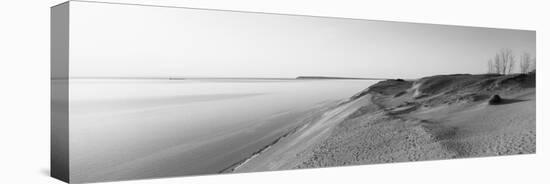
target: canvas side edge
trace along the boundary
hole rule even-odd
[[[51,74],[50,72],[51,90],[51,102],[50,143],[50,173],[51,177],[55,178],[68,183],[70,182],[69,153],[69,79],[68,81],[69,72],[69,1],[61,4],[51,7],[50,14],[50,60]]]

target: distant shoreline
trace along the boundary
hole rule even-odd
[[[266,77],[70,77],[66,78],[60,77],[52,77],[51,80],[56,80],[77,79],[116,79],[121,80],[119,79],[130,80],[387,80],[390,78],[365,78],[343,77],[339,77],[317,76],[300,76],[293,78],[288,78]]]
[[[299,80],[315,79],[330,80],[330,79],[343,80],[389,80],[389,78],[364,78],[346,77],[337,77],[319,76],[299,76],[295,78]]]

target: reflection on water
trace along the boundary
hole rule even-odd
[[[349,80],[170,80],[108,80],[77,79],[70,81],[70,151],[71,177],[76,181],[90,181],[205,174],[216,173],[256,151],[297,124],[302,115],[316,105],[347,98],[371,85],[375,81]]]
[[[260,93],[251,93],[247,94],[220,94],[190,95],[168,96],[164,96],[140,98],[125,98],[103,99],[89,100],[75,101],[71,104],[74,110],[72,113],[81,114],[89,113],[95,115],[101,112],[106,113],[111,113],[114,111],[121,111],[126,110],[133,111],[140,109],[159,107],[164,107],[172,105],[181,105],[189,103],[198,102],[214,101],[228,99],[250,97],[259,95],[263,95]]]

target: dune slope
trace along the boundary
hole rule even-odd
[[[287,136],[276,144],[237,167],[233,172],[242,172],[365,164],[458,158],[535,153],[536,149],[535,132],[535,73],[528,74],[502,75],[444,75],[422,78],[414,81],[398,80],[390,80],[382,81],[353,96],[347,101],[328,109],[299,130]],[[502,98],[497,103],[491,104],[487,102],[496,95]]]

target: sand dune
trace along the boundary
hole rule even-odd
[[[298,130],[282,138],[275,144],[236,167],[232,172],[245,172],[365,164],[489,156],[536,153],[535,130],[535,103],[536,99],[535,80],[535,72],[530,74],[500,75],[444,75],[428,77],[413,81],[397,80],[382,81],[355,95],[348,100],[331,106],[313,115],[309,122]],[[495,104],[488,104],[489,99],[494,95],[499,95],[503,99]]]

